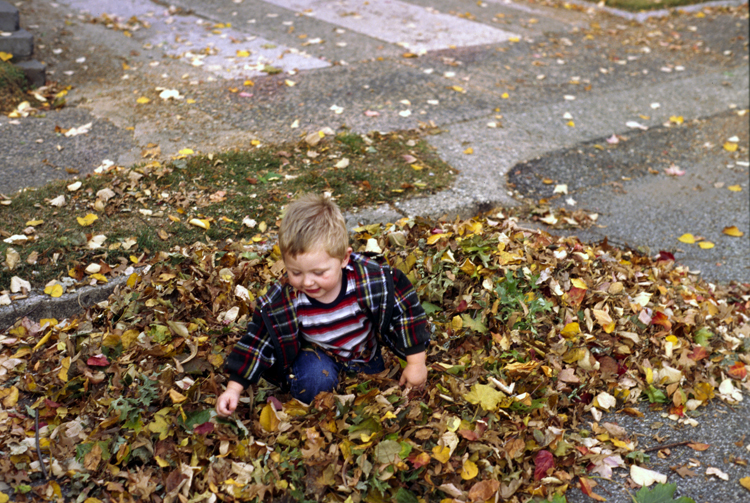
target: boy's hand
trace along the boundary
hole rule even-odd
[[[426,353],[424,352],[406,356],[407,364],[402,373],[400,380],[400,386],[405,384],[409,387],[418,387],[424,385],[427,379]]]
[[[232,414],[237,407],[240,395],[243,390],[243,386],[234,381],[229,381],[226,391],[219,396],[216,403],[216,410],[218,415],[222,417],[226,417]]]

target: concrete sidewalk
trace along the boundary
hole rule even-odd
[[[72,86],[66,108],[39,118],[0,119],[0,193],[8,195],[21,188],[69,178],[66,167],[88,174],[107,160],[125,166],[139,162],[147,145],[158,145],[165,160],[185,147],[205,153],[250,146],[250,141],[274,142],[298,139],[301,133],[345,125],[354,132],[389,131],[433,125],[443,133],[428,137],[443,158],[460,172],[454,187],[438,194],[378,208],[362,209],[348,216],[351,224],[393,220],[405,215],[468,216],[494,206],[517,204],[524,199],[550,198],[552,204],[599,214],[596,227],[576,233],[586,239],[602,239],[651,252],[668,251],[709,280],[750,282],[750,209],[748,205],[748,114],[748,87],[748,8],[706,9],[637,23],[588,7],[543,5],[531,2],[438,0],[332,2],[292,0],[176,0],[171,7],[147,0],[27,0],[19,4],[23,26],[35,35],[35,56],[48,64],[48,79]],[[709,499],[719,492],[700,477],[677,481],[680,493],[704,501],[744,502],[748,494],[736,481],[742,470],[737,468],[720,499]],[[698,442],[722,430],[750,435],[744,413],[710,416],[702,429],[676,432]],[[686,232],[706,237],[716,245],[706,250],[676,241]],[[92,122],[91,133],[66,139],[54,129],[76,127]],[[631,501],[614,485],[606,497],[615,503]],[[742,238],[727,237],[721,231],[732,224],[745,233]],[[180,99],[159,99],[162,89],[177,90]],[[12,306],[6,317],[23,313],[35,306]],[[716,452],[737,457],[744,455],[729,445]],[[672,177],[664,171],[675,165],[686,174]],[[568,195],[550,192],[559,185],[567,185]],[[729,140],[739,146],[734,153],[722,148]],[[582,497],[571,490],[567,501],[583,501]],[[138,97],[149,97],[150,104],[137,104]],[[657,414],[642,423],[662,421]],[[741,192],[727,190],[739,184]]]

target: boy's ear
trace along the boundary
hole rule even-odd
[[[351,254],[354,250],[350,247],[348,247],[345,256],[342,260],[341,269],[345,268],[348,264]]]

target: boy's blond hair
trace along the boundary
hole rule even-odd
[[[283,256],[297,257],[298,255],[314,251],[317,247],[321,247],[332,257],[343,260],[346,256],[349,243],[349,238],[345,220],[339,208],[330,198],[315,194],[304,194],[288,205],[284,213],[279,232],[279,245]]]

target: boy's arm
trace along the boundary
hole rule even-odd
[[[391,325],[392,331],[397,339],[393,342],[404,351],[407,358],[412,355],[424,352],[430,339],[430,335],[426,316],[413,285],[399,269],[393,268],[394,282],[394,293],[395,299]]]
[[[260,311],[256,309],[251,320],[248,324],[246,333],[235,345],[227,358],[224,369],[229,375],[230,383],[234,382],[243,389],[258,381],[262,374],[274,364],[276,359],[274,348],[261,316]]]

